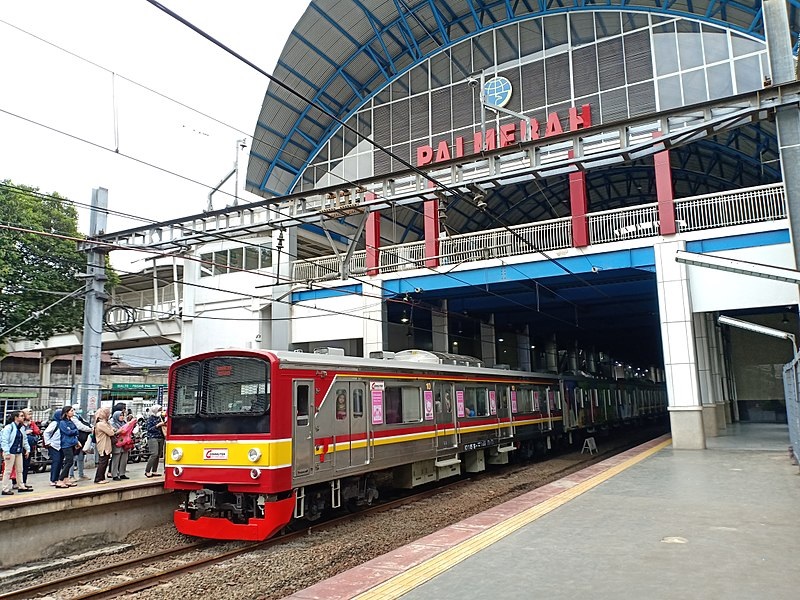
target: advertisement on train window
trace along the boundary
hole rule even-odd
[[[372,425],[379,425],[383,423],[383,402],[384,382],[370,382],[372,409]]]

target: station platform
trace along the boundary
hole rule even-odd
[[[722,436],[709,439],[707,450],[674,450],[667,435],[530,492],[292,595],[293,600],[388,599],[421,600],[430,598],[460,600],[475,598],[648,598],[794,599],[800,597],[800,569],[796,568],[800,536],[800,476],[789,458],[787,425],[730,424]]]
[[[4,540],[3,548],[0,552],[0,567],[7,567],[22,563],[76,552],[103,542],[119,541],[145,523],[152,525],[170,522],[176,502],[170,492],[163,488],[164,478],[144,478],[145,462],[127,464],[128,480],[116,481],[109,479],[107,484],[93,483],[95,468],[88,458],[84,473],[89,479],[79,481],[75,487],[60,489],[49,486],[49,471],[29,474],[28,483],[35,491],[0,497],[0,539]],[[159,465],[159,472],[163,473],[163,460]]]

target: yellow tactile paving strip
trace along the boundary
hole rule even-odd
[[[491,545],[524,526],[534,521],[656,453],[672,443],[670,438],[564,491],[486,530],[424,562],[378,585],[355,597],[356,600],[384,600],[397,598],[435,577],[462,561]]]

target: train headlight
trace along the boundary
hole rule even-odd
[[[181,467],[176,467],[173,469],[173,473],[174,477],[179,477],[181,476],[183,472],[183,468]]]
[[[183,456],[183,451],[180,447],[176,447],[171,450],[171,459],[176,462],[181,460]]]
[[[248,458],[251,462],[256,463],[261,458],[262,454],[260,449],[256,448],[251,448],[248,452]]]
[[[250,475],[251,479],[255,480],[259,478],[261,474],[261,469],[258,468],[254,468],[250,470]]]

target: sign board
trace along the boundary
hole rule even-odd
[[[164,387],[163,385],[159,386],[158,384],[152,383],[112,383],[111,390],[151,390],[156,391],[160,387]]]

